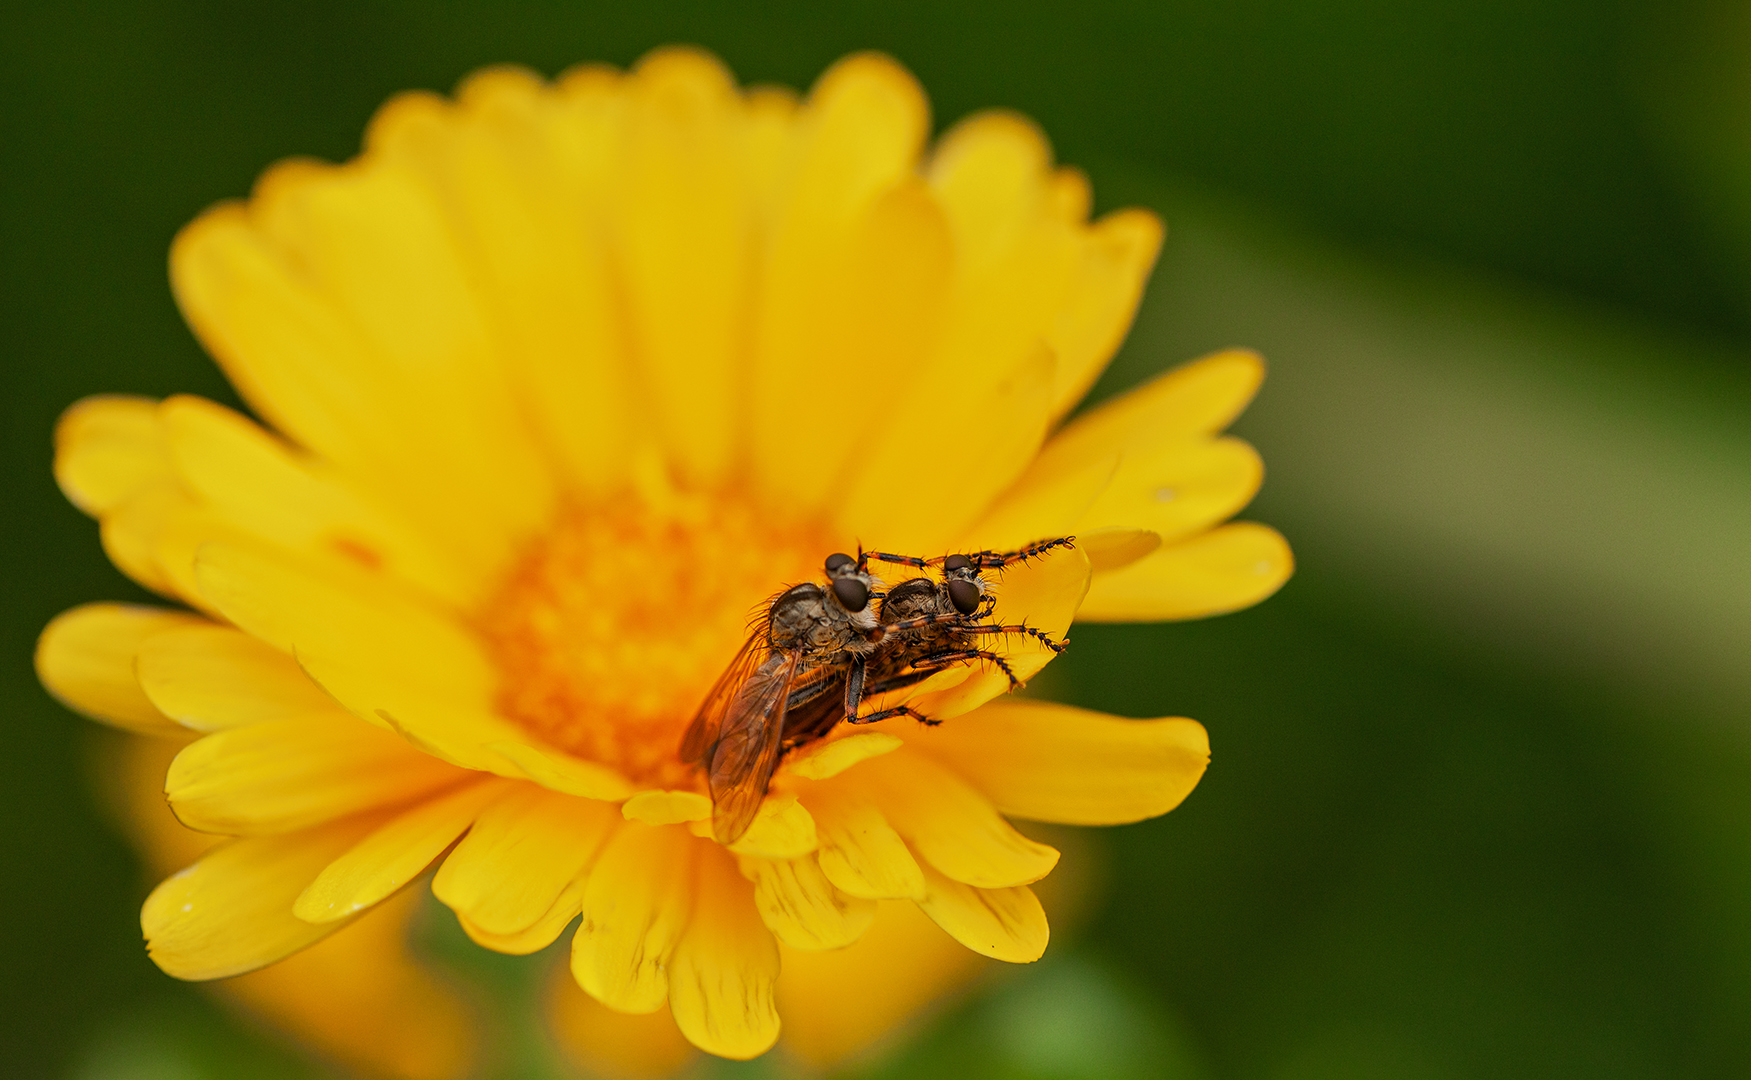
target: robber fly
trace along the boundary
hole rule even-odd
[[[1057,653],[1066,646],[1026,623],[1007,625],[990,622],[996,600],[981,573],[987,569],[1001,569],[1060,547],[1074,546],[1070,537],[1034,543],[1016,551],[957,554],[930,560],[878,552],[861,552],[860,566],[872,559],[921,569],[940,566],[942,579],[920,576],[897,583],[883,595],[878,615],[877,646],[873,653],[861,655],[838,676],[846,679],[843,713],[831,708],[838,695],[821,694],[812,707],[794,695],[790,704],[794,711],[784,730],[785,749],[791,749],[826,735],[841,718],[853,724],[866,724],[905,714],[929,726],[939,722],[906,705],[859,714],[860,701],[914,685],[941,671],[965,663],[982,662],[994,665],[1008,678],[1011,691],[1022,685],[1001,654],[978,647],[979,636],[1024,634],[1035,638]]]
[[[682,741],[681,759],[705,767],[713,805],[713,834],[720,843],[734,843],[752,823],[782,754],[826,735],[841,719],[861,724],[905,714],[931,725],[934,720],[906,705],[859,716],[863,697],[905,688],[958,663],[986,660],[1002,669],[1014,687],[1021,685],[1001,655],[975,647],[978,634],[1030,634],[1058,652],[1064,646],[1026,625],[1003,626],[985,622],[995,602],[980,572],[1010,565],[1071,542],[1068,538],[1042,542],[1014,552],[983,552],[931,560],[874,552],[831,555],[824,564],[828,587],[805,582],[779,593],[756,619],[750,638],[701,704]],[[867,567],[871,559],[920,568],[941,565],[944,579],[912,578],[885,595]],[[870,600],[881,597],[880,612],[870,611]]]
[[[720,843],[731,843],[745,832],[758,810],[780,755],[783,729],[794,693],[807,701],[847,683],[839,674],[875,650],[879,624],[869,602],[879,582],[868,573],[867,562],[838,552],[824,562],[826,586],[805,582],[778,593],[756,619],[748,640],[704,700],[683,738],[681,759],[704,767],[713,804],[713,833]]]
[[[1028,635],[1058,654],[1066,647],[1045,633],[1025,624],[999,624],[991,621],[996,601],[981,573],[987,569],[1000,569],[1059,547],[1073,546],[1069,537],[1035,543],[1017,551],[951,555],[938,561],[943,578],[917,577],[898,584],[884,595],[878,616],[885,634],[869,664],[866,694],[875,695],[908,686],[949,667],[972,662],[990,663],[1006,676],[1013,691],[1022,685],[1001,654],[977,646],[982,635]],[[909,707],[902,706],[862,715],[851,714],[846,718],[854,723],[869,723],[895,715],[908,715],[928,725],[937,722]],[[869,558],[917,566],[911,558],[871,552]]]

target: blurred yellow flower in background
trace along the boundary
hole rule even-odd
[[[546,948],[573,922],[570,988],[550,999],[560,1041],[634,1074],[677,1066],[691,1050],[747,1059],[785,1038],[795,1054],[824,1063],[854,1052],[961,980],[977,956],[1031,962],[1046,949],[1047,921],[1032,889],[1059,859],[1006,818],[1096,826],[1164,814],[1190,793],[1209,757],[1203,728],[1188,719],[1122,720],[1045,702],[991,702],[1009,687],[1002,674],[963,664],[919,686],[910,701],[945,725],[889,721],[839,733],[786,757],[752,828],[728,847],[713,841],[703,780],[676,752],[683,728],[744,635],[747,611],[782,584],[810,577],[827,552],[865,547],[924,554],[998,548],[1074,533],[1077,545],[1003,572],[997,614],[1062,637],[1072,621],[1191,618],[1251,605],[1281,586],[1292,566],[1282,537],[1259,524],[1221,524],[1252,498],[1263,472],[1250,446],[1219,434],[1255,393],[1263,369],[1250,353],[1218,353],[1063,423],[1124,337],[1162,237],[1154,215],[1126,209],[1089,222],[1090,189],[1025,118],[977,114],[928,147],[929,111],[917,83],[889,58],[857,54],[829,69],[804,101],[775,88],[740,89],[712,56],[669,48],[624,73],[586,66],[549,84],[516,69],[475,74],[451,100],[410,93],[380,110],[360,158],[341,167],[295,160],[269,170],[248,202],[217,206],[185,229],[172,248],[172,283],[190,325],[267,427],[203,399],[90,398],[68,410],[58,434],[56,473],[70,500],[95,516],[115,565],[186,609],[96,603],[63,614],[42,634],[37,669],[49,690],[88,716],[182,744],[162,779],[176,819],[225,843],[142,840],[157,864],[193,861],[151,893],[141,917],[152,959],[181,979],[247,977],[232,992],[347,1061],[396,1076],[442,1076],[468,1058],[459,1000],[423,978],[399,941],[405,911],[352,925],[434,867],[430,888],[481,946],[518,955]],[[412,985],[404,1017],[312,999],[307,987],[348,982],[372,995]],[[1053,654],[1024,637],[990,643],[1026,679]]]

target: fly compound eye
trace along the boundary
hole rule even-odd
[[[973,614],[977,609],[982,597],[981,590],[974,582],[963,579],[953,579],[946,584],[950,600],[957,612],[964,616]]]
[[[828,575],[836,575],[854,566],[856,561],[850,556],[844,553],[834,553],[825,560],[824,569]]]
[[[832,590],[837,600],[847,611],[855,613],[863,611],[867,606],[869,599],[869,588],[864,582],[852,577],[841,577],[833,581]]]
[[[943,564],[945,572],[954,572],[967,570],[972,568],[972,561],[966,555],[956,554],[946,558]]]

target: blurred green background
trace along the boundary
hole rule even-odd
[[[516,60],[551,74],[581,59],[628,63],[654,44],[692,40],[719,51],[743,79],[803,86],[845,51],[881,47],[920,74],[943,124],[984,105],[1014,106],[1041,120],[1064,159],[1090,169],[1102,207],[1141,202],[1164,212],[1171,235],[1134,336],[1096,393],[1111,393],[1194,354],[1237,343],[1262,349],[1273,375],[1239,430],[1263,450],[1271,475],[1250,516],[1278,525],[1295,543],[1301,568],[1284,592],[1256,610],[1203,623],[1084,630],[1050,681],[1053,694],[1127,715],[1192,714],[1211,729],[1215,763],[1186,806],[1165,818],[1105,835],[1106,900],[1040,967],[973,1001],[866,1071],[881,1075],[1164,1076],[1274,1080],[1507,1077],[1740,1077],[1751,1075],[1751,44],[1751,3],[1559,0],[797,4],[225,3],[8,5],[0,38],[0,295],[6,583],[0,595],[0,1060],[8,1077],[309,1077],[321,1071],[153,969],[138,942],[139,868],[100,817],[83,776],[91,732],[38,689],[28,660],[38,630],[58,610],[91,598],[140,596],[101,556],[95,527],[60,499],[49,474],[50,427],[63,406],[93,391],[232,395],[181,325],[166,288],[165,249],[176,227],[284,155],[351,156],[373,107],[403,87],[446,89],[479,64]],[[547,1076],[541,1062],[507,1063],[505,1075]]]

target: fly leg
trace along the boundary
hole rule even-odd
[[[872,640],[879,641],[887,635],[901,631],[914,630],[947,623],[965,624],[967,617],[957,612],[936,612],[879,626],[871,632]]]
[[[1072,537],[1062,537],[1037,542],[1009,552],[982,551],[968,555],[976,570],[999,569],[1018,562],[1023,562],[1057,548],[1069,548],[1074,546]]]
[[[994,652],[972,649],[957,649],[930,654],[920,659],[914,667],[929,665],[932,672],[946,668],[958,663],[980,660],[992,663],[1004,673],[1008,680],[1012,691],[1021,688],[1023,684],[1010,667],[1005,658]]]
[[[914,670],[901,675],[873,682],[862,688],[864,697],[874,697],[922,682],[949,664],[931,664],[927,670]],[[927,726],[934,726],[941,722],[930,718],[907,705],[881,710],[862,716],[856,715],[856,707],[850,702],[848,692],[845,716],[846,722],[862,725],[901,715],[910,716]]]
[[[937,673],[960,663],[981,660],[995,664],[1009,680],[1011,691],[1023,685],[1013,672],[1004,658],[993,652],[970,649],[955,649],[922,656],[913,666],[913,670],[903,675],[869,684],[866,688],[866,696],[876,696],[919,683]],[[868,724],[900,715],[910,716],[926,726],[937,726],[942,721],[931,718],[909,706],[898,706],[859,716],[848,708],[846,720],[854,724]]]
[[[932,561],[913,556],[900,555],[875,551],[864,551],[860,550],[860,566],[865,564],[872,559],[879,561],[921,569],[928,567]]]
[[[985,550],[965,556],[976,570],[999,569],[1018,562],[1023,562],[1057,548],[1072,548],[1074,537],[1061,537],[1036,542],[1015,550],[1003,552]],[[873,551],[863,551],[860,555],[861,561],[875,560],[922,569],[943,564],[948,557],[924,558]]]
[[[986,634],[1025,634],[1037,639],[1056,654],[1064,652],[1067,647],[1067,642],[1058,642],[1045,633],[1024,623],[1011,625],[979,624],[968,625],[963,628],[967,633]]]
[[[897,716],[909,716],[927,726],[938,726],[942,721],[931,718],[909,706],[899,706],[882,710],[863,716],[848,718],[848,722],[861,725],[875,722]]]
[[[866,668],[866,657],[854,656],[851,661],[847,674],[844,695],[844,718],[854,719],[861,704],[864,691]]]

